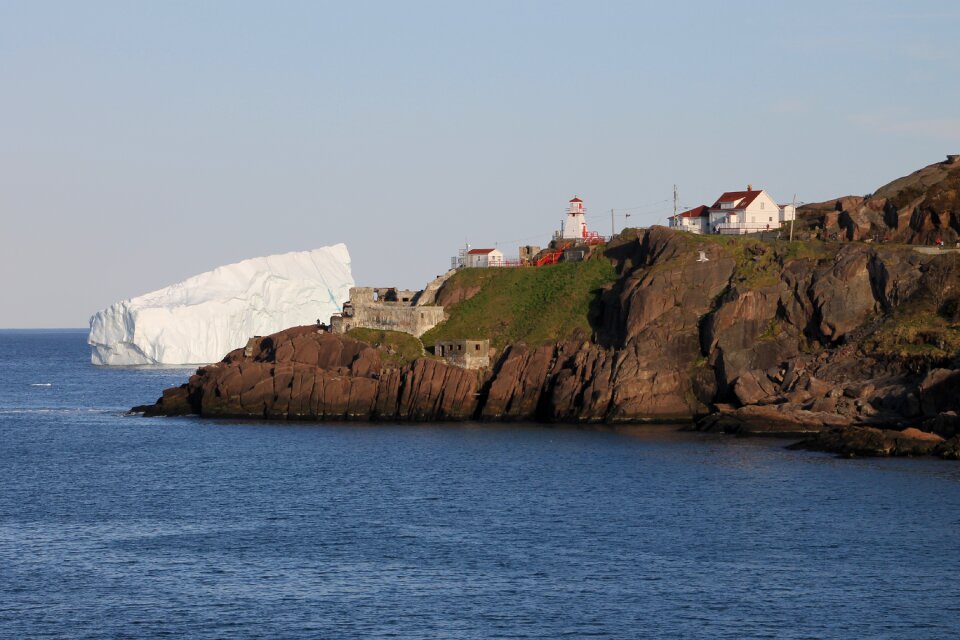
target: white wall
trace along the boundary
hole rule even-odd
[[[761,191],[759,195],[751,202],[745,210],[745,214],[738,219],[738,222],[747,224],[752,228],[758,228],[762,229],[768,226],[772,229],[779,227],[781,221],[780,216],[780,209],[777,204],[767,192]]]
[[[467,262],[466,266],[472,268],[486,268],[492,266],[502,266],[504,259],[503,253],[496,249],[486,254],[467,254]]]
[[[483,268],[487,266],[487,254],[471,254],[467,253],[467,262],[466,266],[470,268]]]
[[[563,239],[579,239],[583,237],[583,231],[586,226],[584,214],[579,213],[577,214],[568,214],[564,221],[563,230]]]

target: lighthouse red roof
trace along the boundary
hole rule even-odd
[[[582,203],[583,201],[577,197],[576,196],[568,202],[572,203]]]

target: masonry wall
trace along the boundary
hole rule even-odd
[[[382,298],[383,293],[395,290],[359,287],[350,290],[350,312],[331,318],[331,330],[338,333],[345,333],[354,328],[363,328],[404,332],[419,337],[445,319],[444,307],[427,305],[415,306],[419,292],[396,290],[399,301],[387,301]]]
[[[489,346],[489,340],[456,340],[437,343],[435,347],[435,355],[443,357],[448,364],[468,369],[478,369],[490,367]]]
[[[354,327],[359,327],[406,332],[418,337],[441,322],[445,319],[443,308],[438,306],[426,306],[414,307],[399,304],[395,306],[391,303],[355,306],[352,321]]]

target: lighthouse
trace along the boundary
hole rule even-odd
[[[585,210],[582,200],[575,196],[569,203],[567,214],[563,224],[562,239],[584,239],[587,235],[587,227],[585,219]]]

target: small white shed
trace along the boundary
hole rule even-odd
[[[504,255],[497,249],[473,249],[467,252],[466,259],[466,266],[472,268],[482,268],[503,266],[504,262]]]

